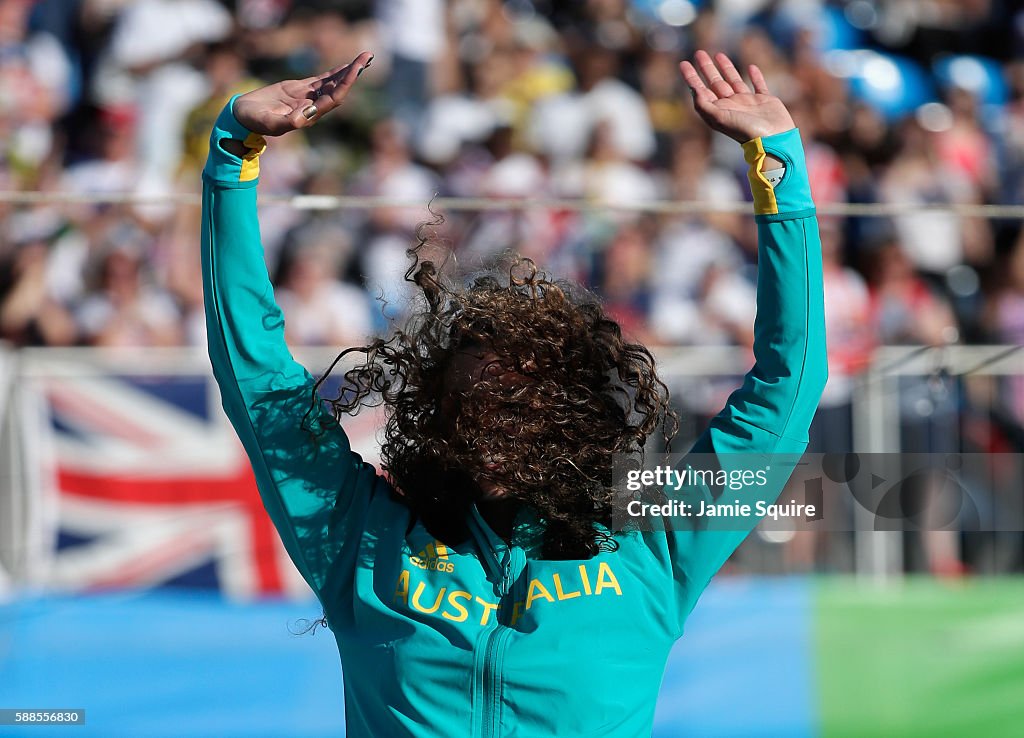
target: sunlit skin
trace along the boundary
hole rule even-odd
[[[709,126],[741,143],[793,129],[793,121],[782,102],[769,92],[762,71],[754,64],[748,68],[750,85],[743,79],[727,55],[718,53],[713,59],[706,51],[697,51],[693,62],[682,61],[680,70],[693,95],[696,111]],[[242,96],[234,104],[234,113],[238,121],[249,130],[265,136],[275,136],[310,126],[341,104],[363,70],[373,59],[371,52],[362,52],[349,64],[333,69],[322,75],[269,85]],[[497,378],[508,386],[529,382],[529,367],[524,367],[525,374],[508,369],[511,364],[484,346],[474,345],[461,348],[453,359],[445,379],[439,421],[451,433],[458,433],[460,402],[479,380]],[[493,529],[507,540],[511,537],[512,523],[518,511],[515,491],[501,485],[501,460],[484,458],[473,481],[478,490],[478,509]],[[241,142],[233,142],[226,148],[239,156],[246,152]],[[782,163],[768,156],[764,168],[773,169]]]

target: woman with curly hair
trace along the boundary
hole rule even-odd
[[[320,398],[319,384],[291,358],[263,258],[255,205],[260,156],[268,137],[309,126],[340,104],[372,57],[363,52],[350,64],[318,77],[278,83],[232,99],[217,120],[204,173],[202,253],[210,354],[225,408],[249,455],[263,500],[291,558],[320,601],[344,663],[347,731],[350,736],[649,736],[666,657],[703,589],[749,531],[671,525],[652,531],[612,529],[612,455],[638,453],[655,430],[671,437],[677,422],[650,351],[628,340],[586,291],[546,277],[527,260],[514,260],[504,273],[459,286],[417,246],[408,277],[421,292],[421,309],[404,328],[349,352],[359,355],[337,399]],[[800,454],[826,377],[820,247],[799,135],[783,103],[769,93],[761,71],[751,66],[749,87],[726,56],[702,53],[680,67],[706,123],[744,144],[759,231],[758,312],[755,327],[755,365],[693,449],[702,453]],[[343,418],[369,403],[385,404],[381,475],[350,450]],[[774,500],[785,480],[776,477],[766,495]],[[714,491],[696,490],[711,502]]]

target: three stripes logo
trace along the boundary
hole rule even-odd
[[[454,571],[454,565],[449,559],[448,554],[448,550],[444,544],[436,540],[427,544],[422,551],[415,555],[409,557],[410,562],[415,566],[424,570],[448,572],[449,573]]]

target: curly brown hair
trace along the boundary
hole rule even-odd
[[[585,559],[616,546],[611,534],[613,454],[641,453],[648,438],[660,427],[667,444],[678,429],[678,420],[650,350],[623,337],[620,326],[606,315],[598,298],[570,282],[549,279],[530,259],[507,255],[503,266],[458,287],[457,280],[442,276],[449,259],[439,265],[421,255],[429,240],[420,233],[419,243],[407,252],[413,261],[404,278],[417,286],[418,311],[389,337],[342,351],[328,372],[350,353],[362,354],[360,363],[345,372],[341,395],[327,401],[338,419],[365,406],[384,404],[387,416],[381,451],[382,466],[400,497],[436,538],[453,544],[465,538],[468,509],[480,496],[480,480],[491,480],[536,514],[532,534],[538,537],[543,559]],[[495,357],[501,372],[486,372],[453,400],[447,377],[455,356],[467,350]],[[509,372],[520,381],[502,381]]]

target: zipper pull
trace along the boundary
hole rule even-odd
[[[512,582],[512,556],[511,547],[505,551],[502,564],[502,575],[499,587],[499,596],[504,597],[510,591]]]
[[[502,592],[503,596],[509,594],[514,588],[517,577],[522,576],[526,562],[522,548],[511,546],[507,550],[503,561]]]

